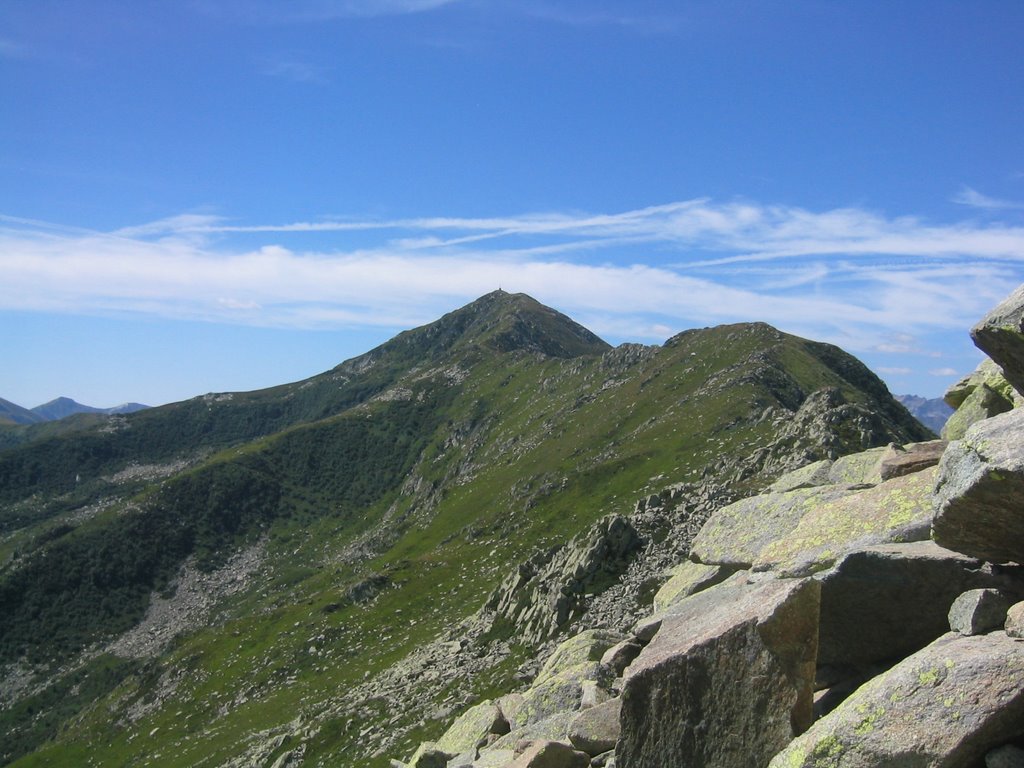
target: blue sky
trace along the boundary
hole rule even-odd
[[[99,407],[132,400],[158,404],[209,392],[260,388],[313,375],[496,288],[526,292],[574,317],[608,340],[659,343],[681,329],[760,319],[790,332],[839,344],[865,360],[897,392],[936,396],[980,361],[967,329],[1024,279],[1024,78],[1020,76],[1024,2],[746,0],[655,2],[540,0],[190,0],[136,2],[0,0],[0,330],[4,343],[0,396],[30,407],[63,394]]]

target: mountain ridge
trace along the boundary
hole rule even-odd
[[[662,346],[608,345],[530,298],[495,293],[310,379],[252,393],[220,393],[120,417],[108,424],[0,452],[0,531],[1,662],[41,691],[69,690],[83,669],[99,687],[79,704],[90,716],[69,721],[55,743],[42,746],[57,731],[18,731],[24,765],[71,754],[85,741],[102,746],[98,759],[117,764],[159,751],[165,765],[238,764],[257,748],[252,731],[285,728],[281,713],[301,711],[311,725],[302,750],[311,764],[330,758],[332,764],[385,766],[384,746],[395,755],[441,726],[440,710],[511,684],[518,666],[593,607],[614,622],[624,621],[622,602],[650,593],[650,581],[711,506],[763,487],[785,469],[848,450],[929,436],[891,397],[876,376],[836,348],[789,336],[761,323],[686,331]],[[638,532],[645,568],[594,579],[565,606],[565,618],[528,619],[535,639],[528,642],[513,608],[465,636],[481,656],[438,688],[413,660],[419,652],[441,653],[510,571],[589,532],[608,515],[626,515]],[[191,579],[229,573],[235,558],[249,551],[259,564],[204,620],[176,631],[145,656],[145,675],[118,651],[90,657],[88,649],[109,648]],[[407,691],[394,711],[363,683],[378,676]],[[552,558],[545,567],[553,579],[573,578],[573,561]],[[38,695],[19,698],[19,713],[44,705]],[[672,501],[661,506],[634,507],[649,496]],[[108,697],[112,721],[92,705]],[[287,751],[279,745],[265,755],[269,762]],[[220,699],[246,703],[221,709]]]

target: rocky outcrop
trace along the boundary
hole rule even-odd
[[[1024,394],[1024,284],[1017,289],[971,329],[971,336],[977,346],[984,351],[997,364],[1001,367],[1007,379],[1019,393]]]
[[[950,387],[945,394],[945,401],[956,409],[947,421],[942,431],[942,437],[947,440],[961,439],[971,425],[979,421],[1007,412],[1024,401],[1024,396],[1017,392],[1005,377],[1001,368],[991,359],[986,358],[979,365],[976,370]]]
[[[661,768],[667,765],[693,766],[762,765],[797,733],[810,725],[812,710],[811,696],[817,640],[819,584],[813,580],[780,580],[769,578],[749,584],[744,574],[738,574],[729,580],[674,605],[654,639],[626,672],[622,696],[621,737],[616,750],[617,764],[638,768]]]
[[[876,768],[880,766],[943,766],[949,768],[968,768],[979,764],[987,752],[1024,734],[1024,645],[1000,633],[982,637],[963,637],[951,632],[867,683],[773,759],[770,768]]]
[[[1024,563],[1024,474],[1024,408],[1015,410],[972,425],[963,439],[950,444],[940,464],[936,492],[938,508],[933,527],[933,538],[945,547],[996,562],[1010,561]]]
[[[599,522],[586,535],[575,540],[565,547],[540,554],[520,567],[490,598],[486,607],[519,628],[525,641],[534,644],[539,644],[552,637],[586,611],[588,595],[606,589],[625,572],[641,544],[639,536],[631,524],[622,516],[614,515]]]
[[[984,634],[1004,627],[1008,610],[1011,604],[1009,597],[995,588],[973,589],[960,595],[954,602],[950,609],[949,616],[950,629],[966,636]]]

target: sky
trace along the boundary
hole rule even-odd
[[[77,0],[0,0],[0,397],[30,408],[62,395],[99,408],[133,401],[156,405],[211,392],[249,390],[307,378],[496,289],[526,293],[574,318],[610,342],[660,343],[683,329],[762,320],[790,333],[837,344],[869,364],[894,392],[936,397],[982,360],[967,334],[972,325],[1024,280],[1024,78],[1021,74],[1024,4],[1016,0],[716,0]]]

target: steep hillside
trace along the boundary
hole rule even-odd
[[[20,425],[37,423],[43,419],[31,411],[4,399],[0,398],[0,424]]]
[[[788,336],[760,323],[687,331],[659,347],[609,346],[569,319],[522,296],[496,292],[309,380],[258,392],[212,395],[107,421],[95,427],[0,451],[0,650],[6,706],[0,713],[4,760],[19,764],[270,765],[287,753],[290,765],[379,766],[444,728],[451,714],[479,695],[509,690],[544,648],[586,614],[610,625],[633,621],[636,603],[650,600],[660,566],[687,547],[694,528],[717,505],[759,490],[781,473],[808,461],[928,436],[863,365],[834,347]],[[612,548],[620,555],[614,569],[586,554]],[[552,608],[532,608],[549,595]]]

